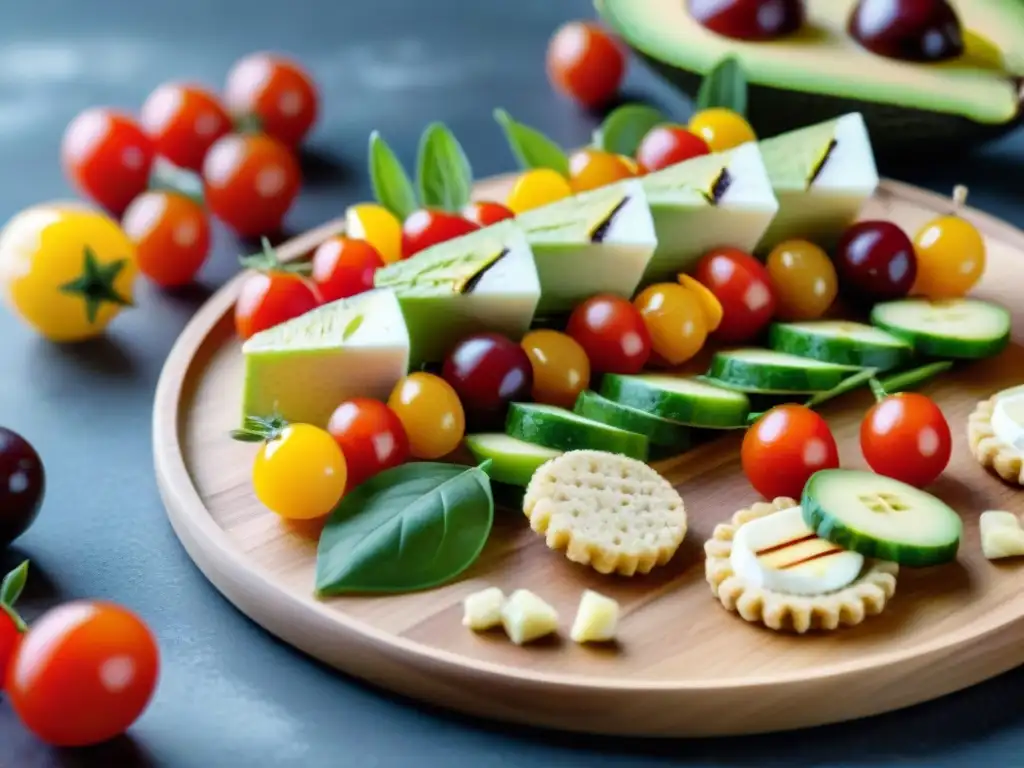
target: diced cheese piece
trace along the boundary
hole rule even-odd
[[[517,589],[505,602],[501,610],[501,621],[507,635],[516,645],[522,645],[556,632],[558,625],[558,615],[554,608],[532,592],[524,589]]]
[[[620,609],[619,605],[614,599],[600,594],[592,590],[585,590],[582,595],[570,635],[572,640],[578,643],[593,642],[605,642],[613,640],[616,634]]]
[[[983,512],[979,519],[979,528],[983,554],[986,558],[991,560],[1024,555],[1024,530],[1018,517],[1010,512],[991,510]]]
[[[464,616],[461,624],[475,631],[483,631],[500,625],[502,620],[501,610],[505,600],[505,595],[499,587],[490,587],[469,595],[463,600]]]
[[[395,293],[389,290],[374,290],[354,297],[332,302],[250,337],[242,346],[245,364],[242,416],[267,417],[276,413],[288,421],[325,426],[332,413],[342,401],[358,396],[386,400],[396,383],[408,372],[410,343],[403,314]]]

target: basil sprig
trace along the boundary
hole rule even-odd
[[[378,203],[388,210],[401,221],[417,209],[417,198],[413,184],[403,165],[378,131],[374,130],[370,135],[369,146],[369,174],[374,195]]]
[[[728,55],[719,61],[704,77],[695,99],[695,107],[698,111],[710,108],[723,108],[731,110],[742,116],[746,116],[748,97],[746,76],[739,61],[734,55]]]
[[[442,123],[436,122],[428,125],[422,135],[419,147],[417,169],[417,187],[421,204],[450,212],[458,212],[468,204],[472,190],[473,176],[471,165],[462,147],[452,132]]]
[[[494,502],[489,478],[485,471],[490,462],[475,467],[437,462],[414,462],[383,471],[349,492],[330,515],[320,537],[317,554],[315,587],[318,597],[355,593],[393,593],[429,589],[451,581],[475,562],[485,546],[493,524]]]
[[[539,131],[514,120],[505,109],[494,110],[494,117],[502,128],[513,155],[522,170],[545,168],[553,170],[567,178],[570,172],[568,157],[559,145]]]
[[[668,122],[668,118],[657,108],[643,104],[625,104],[611,111],[594,132],[592,142],[597,149],[631,157],[635,156],[637,150],[644,136],[655,126]]]

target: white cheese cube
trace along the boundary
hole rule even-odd
[[[979,520],[980,535],[983,553],[986,558],[991,560],[1024,555],[1024,530],[1021,526],[1020,521],[1014,514],[1008,512],[991,510],[982,513]]]
[[[558,615],[554,608],[532,592],[524,589],[517,589],[505,602],[501,610],[501,621],[507,635],[517,645],[528,643],[557,631],[558,623]]]
[[[464,614],[462,624],[474,631],[484,631],[499,625],[501,621],[501,609],[505,601],[505,595],[499,587],[490,587],[469,595],[463,601]]]
[[[582,595],[570,635],[573,641],[578,643],[593,642],[606,642],[614,639],[616,633],[620,608],[618,603],[613,599],[591,590],[585,590]]]

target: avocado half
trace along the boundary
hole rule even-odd
[[[605,22],[659,74],[689,96],[695,96],[705,75],[727,54],[739,58],[748,82],[748,119],[761,137],[769,137],[855,111],[863,114],[876,154],[923,153],[963,149],[1000,137],[1022,123],[1020,88],[1024,73],[1024,2],[1013,0],[962,0],[955,4],[966,31],[964,56],[937,64],[917,64],[886,58],[867,51],[846,33],[846,22],[857,0],[806,0],[807,22],[803,30],[787,38],[769,42],[736,41],[708,31],[691,16],[686,0],[594,0],[596,9]]]

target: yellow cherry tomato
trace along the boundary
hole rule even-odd
[[[652,360],[672,366],[680,365],[694,357],[705,344],[708,332],[706,312],[698,294],[676,283],[661,283],[648,286],[634,300],[634,305],[643,318],[651,338]]]
[[[548,204],[572,195],[573,191],[568,181],[554,170],[543,168],[528,170],[520,175],[513,187],[506,202],[507,207],[517,214]]]
[[[286,426],[264,443],[256,457],[252,473],[254,490],[259,501],[276,514],[286,519],[309,520],[329,514],[341,498],[347,481],[347,465],[343,454],[334,438],[325,430],[309,424],[298,423]]]
[[[569,159],[570,167],[570,185],[575,193],[582,192],[600,187],[629,178],[635,175],[617,154],[593,149],[583,149],[572,154]]]
[[[385,263],[392,263],[402,259],[402,224],[389,210],[375,203],[361,203],[350,207],[346,210],[345,219],[346,236],[363,240],[372,245],[378,252]]]
[[[643,174],[638,164],[635,159],[626,155],[619,155],[617,156],[630,172],[631,176],[639,176]]]
[[[552,330],[543,329],[530,332],[520,342],[531,363],[533,375],[532,397],[535,402],[572,409],[580,392],[589,386],[591,372],[589,360],[584,349],[577,341],[567,334]]]
[[[431,460],[443,457],[455,450],[465,434],[465,415],[463,407],[454,389],[443,379],[435,375],[423,372],[415,372],[400,380],[389,397],[388,405],[398,417],[406,431],[412,456],[422,460]]]
[[[712,152],[718,152],[733,148],[745,143],[757,140],[756,136],[748,121],[742,116],[735,112],[724,108],[710,108],[698,112],[689,120],[688,129],[702,138],[708,145]]]
[[[953,214],[936,218],[923,226],[914,237],[914,247],[917,258],[917,274],[912,293],[932,299],[945,299],[962,297],[974,287],[984,273],[986,262],[986,247],[984,239],[974,225],[957,215]],[[965,202],[966,190],[958,188],[954,198],[958,208]]]
[[[776,294],[776,314],[780,319],[790,321],[818,319],[823,316],[832,305],[837,295],[838,281],[834,264],[825,252],[815,244],[805,240],[795,239],[780,243],[772,250],[766,260],[766,267]]]
[[[718,328],[722,320],[724,311],[721,303],[712,291],[693,277],[684,273],[680,273],[677,278],[681,286],[695,293],[705,313],[707,324],[707,332],[712,332]]]
[[[43,336],[55,342],[73,342],[99,336],[123,309],[132,305],[134,284],[138,271],[136,248],[115,220],[104,213],[75,203],[54,202],[33,206],[15,215],[0,233],[0,291],[14,313]]]

